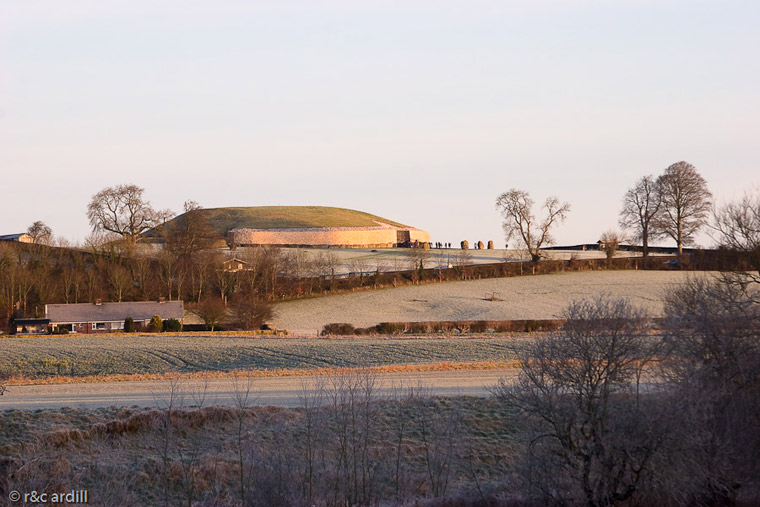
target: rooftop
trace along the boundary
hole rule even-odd
[[[137,321],[148,320],[154,315],[158,315],[163,319],[183,319],[184,309],[182,301],[170,301],[164,302],[149,301],[145,302],[108,302],[100,304],[87,303],[71,304],[46,304],[46,318],[55,323],[92,322],[107,322],[122,321],[129,317]]]

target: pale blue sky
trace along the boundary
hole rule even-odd
[[[591,242],[616,225],[621,196],[638,178],[682,159],[691,162],[702,173],[719,202],[760,184],[760,3],[753,1],[586,0],[503,2],[195,1],[62,1],[6,0],[0,11],[0,233],[21,232],[36,219],[46,221],[58,235],[79,241],[90,232],[84,210],[91,196],[103,187],[123,183],[139,184],[155,207],[179,210],[187,198],[208,207],[262,205],[326,205],[359,209],[427,229],[436,241],[504,241],[494,202],[498,194],[512,187],[528,190],[539,201],[552,194],[573,204],[571,216],[555,234],[560,243]]]

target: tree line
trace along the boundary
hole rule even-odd
[[[81,248],[73,248],[64,240],[55,241],[51,228],[38,220],[27,230],[34,244],[0,243],[0,307],[4,313],[3,326],[12,317],[41,317],[46,303],[93,302],[98,299],[115,301],[169,299],[180,299],[191,305],[211,328],[223,325],[247,328],[265,322],[272,312],[267,303],[275,300],[366,285],[377,286],[417,283],[427,277],[439,280],[471,277],[467,250],[456,257],[452,267],[428,273],[424,267],[431,253],[422,249],[409,249],[407,273],[389,275],[359,259],[349,266],[356,276],[341,280],[335,275],[340,263],[335,253],[312,255],[303,251],[265,247],[239,250],[235,255],[245,262],[245,270],[225,269],[225,255],[214,246],[219,240],[197,202],[186,201],[182,217],[168,222],[172,214],[169,210],[157,211],[143,197],[143,189],[133,185],[120,185],[102,190],[94,195],[86,210],[94,232]],[[668,234],[676,240],[680,249],[692,241],[697,231],[709,222],[721,248],[743,254],[750,265],[760,270],[760,196],[749,194],[740,200],[715,209],[704,179],[686,161],[670,165],[661,176],[643,176],[624,196],[619,223],[641,240],[643,253],[647,257],[649,240]],[[505,217],[504,228],[507,238],[519,237],[535,262],[541,258],[541,248],[553,242],[551,230],[565,219],[571,207],[554,196],[545,201],[546,215],[539,221],[533,213],[534,202],[527,192],[513,189],[498,197],[497,206]],[[614,233],[602,237],[609,257],[614,254],[619,238]],[[139,242],[149,242],[144,249],[137,250]]]
[[[707,224],[713,208],[712,195],[704,179],[691,163],[680,161],[669,166],[657,177],[650,175],[642,177],[624,195],[622,208],[619,214],[619,226],[631,233],[633,240],[641,243],[643,257],[649,256],[649,241],[667,236],[676,242],[679,260],[682,255],[684,246],[693,243],[696,233]],[[539,221],[533,213],[534,202],[526,191],[513,188],[497,197],[496,206],[504,218],[503,226],[507,241],[515,237],[523,244],[534,262],[541,259],[541,247],[555,243],[550,231],[565,219],[570,211],[570,203],[561,203],[557,197],[550,197],[544,202],[545,216]],[[604,232],[601,238],[602,245],[613,245],[612,254],[624,236],[614,231]],[[720,221],[719,215],[727,214],[724,209],[716,212],[716,222]]]

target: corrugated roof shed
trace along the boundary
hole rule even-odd
[[[87,303],[73,304],[46,304],[46,317],[53,323],[109,322],[122,321],[129,317],[137,321],[148,320],[154,315],[158,315],[163,319],[174,319],[181,320],[184,316],[183,301],[150,302],[114,302],[98,304]]]
[[[19,233],[15,234],[0,235],[0,241],[9,241],[28,242],[32,242],[32,238],[29,234],[25,233]]]

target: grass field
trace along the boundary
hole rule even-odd
[[[455,320],[497,320],[558,319],[563,309],[574,300],[607,294],[611,296],[628,298],[633,304],[643,307],[654,316],[660,315],[663,309],[663,298],[668,289],[682,283],[690,276],[705,276],[701,274],[673,271],[632,271],[587,271],[439,283],[351,293],[327,297],[290,301],[276,305],[274,322],[277,326],[291,331],[315,333],[328,323],[348,322],[357,327],[367,327],[383,322],[409,322]],[[501,293],[502,301],[486,301],[484,295],[493,292]]]
[[[371,339],[328,339],[266,338],[223,336],[174,336],[136,335],[132,336],[80,336],[13,338],[0,340],[0,372],[15,377],[38,379],[55,376],[84,377],[88,376],[212,372],[227,372],[235,370],[274,370],[278,369],[305,370],[375,366],[432,364],[443,362],[504,362],[512,359],[510,347],[519,337]]]
[[[354,405],[357,415],[370,417],[358,426],[346,419],[346,413],[329,405],[306,417],[303,409],[209,407],[201,410],[167,412],[148,409],[10,411],[0,412],[0,452],[8,458],[7,491],[87,489],[89,502],[98,505],[337,505],[349,503],[355,491],[353,484],[370,484],[372,505],[405,503],[409,500],[436,496],[466,494],[477,476],[478,486],[503,489],[504,479],[517,452],[517,431],[509,422],[514,410],[492,399],[466,398],[432,399],[409,397]],[[253,500],[247,503],[241,502],[241,474]],[[347,450],[341,447],[341,435],[351,435]],[[347,452],[357,467],[344,468]],[[313,470],[303,466],[311,449]],[[365,441],[369,451],[359,452]],[[343,502],[335,502],[336,493]]]

